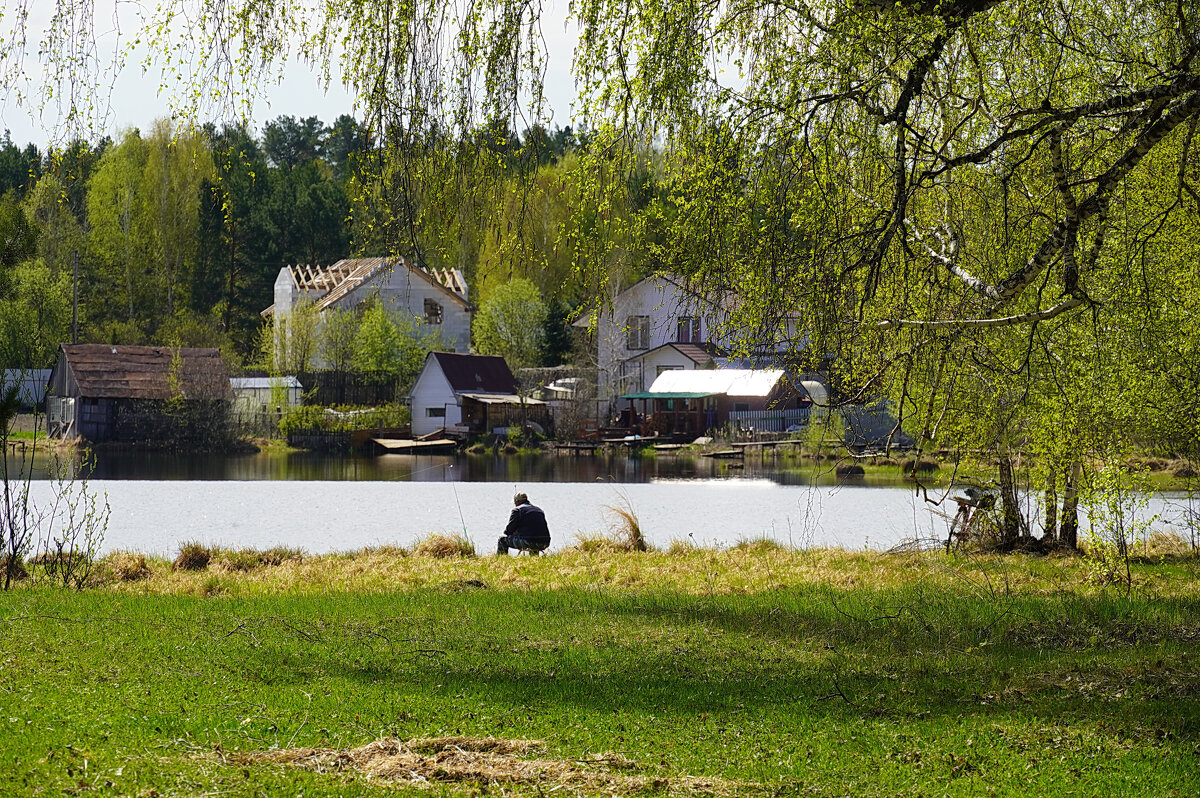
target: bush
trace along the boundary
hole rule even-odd
[[[213,550],[196,541],[182,543],[179,554],[172,564],[173,570],[194,571],[205,570],[208,566],[213,557]]]
[[[376,407],[360,407],[348,406],[326,407],[313,405],[296,407],[287,411],[280,421],[280,434],[285,437],[293,433],[318,431],[323,432],[344,432],[383,427],[392,428],[406,426],[411,422],[411,408],[395,403]]]

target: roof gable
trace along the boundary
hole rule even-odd
[[[403,257],[372,257],[368,258],[342,259],[328,267],[315,267],[307,265],[295,265],[287,268],[297,288],[302,291],[312,291],[318,293],[317,308],[324,309],[333,306],[352,291],[392,269],[406,268],[412,276],[426,282],[465,307],[469,307],[467,286],[461,272],[456,269],[430,269],[419,267]]]
[[[233,397],[227,370],[218,350],[207,348],[181,348],[95,344],[62,344],[60,362],[69,369],[80,397],[164,400],[181,396],[186,399],[227,399]]]
[[[429,357],[434,358],[454,393],[469,392],[482,393],[513,394],[517,393],[516,381],[504,358],[499,356],[478,355],[443,352],[433,352]]]

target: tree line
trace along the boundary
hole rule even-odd
[[[519,136],[502,124],[487,125],[460,141],[428,136],[420,143],[398,129],[380,137],[345,114],[328,127],[318,119],[280,116],[256,135],[243,123],[182,129],[163,119],[146,132],[135,129],[92,143],[80,140],[60,148],[18,147],[6,133],[0,144],[0,360],[6,368],[45,368],[53,363],[59,343],[67,341],[219,347],[233,367],[271,365],[262,313],[273,301],[273,284],[281,267],[292,264],[328,265],[345,257],[400,255],[424,265],[463,270],[479,307],[482,350],[509,355],[524,365],[558,364],[570,355],[566,319],[583,298],[582,269],[570,250],[572,207],[565,185],[587,135],[535,125]],[[414,354],[437,344],[416,333],[409,320],[366,308],[328,327],[357,355],[338,352],[332,361],[348,368],[411,370]],[[450,162],[460,162],[463,181],[427,190],[419,202],[396,200],[396,185],[411,186],[423,169]],[[495,320],[506,313],[514,293],[532,309],[512,342],[497,334]],[[449,211],[448,199],[453,195],[474,197],[469,210]],[[400,155],[420,151],[420,167],[412,168]],[[316,341],[292,348],[315,354]]]

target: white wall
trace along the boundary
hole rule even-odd
[[[434,358],[429,355],[413,387],[410,397],[412,417],[412,431],[414,438],[426,435],[444,427],[451,427],[461,423],[461,409],[458,405],[451,387]],[[430,408],[444,408],[445,417],[430,416],[428,412]]]
[[[710,306],[685,291],[671,280],[651,276],[615,297],[610,311],[602,312],[597,323],[598,369],[598,398],[609,399],[626,391],[620,380],[622,363],[651,349],[676,341],[679,316],[701,316],[701,341],[722,344],[712,338],[717,326],[717,315]],[[644,349],[631,349],[627,346],[626,319],[631,316],[650,316],[650,345]],[[639,390],[635,385],[631,390]]]
[[[415,318],[421,331],[434,333],[441,337],[443,351],[470,352],[470,335],[471,313],[447,292],[402,266],[378,272],[373,278],[352,290],[337,304],[344,308],[353,308],[377,295],[387,306],[395,311],[406,311]],[[430,299],[442,306],[442,324],[425,324],[425,299]]]

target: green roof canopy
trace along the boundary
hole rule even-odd
[[[718,392],[653,392],[645,391],[643,392],[629,394],[621,396],[621,399],[688,399],[703,398],[720,395]]]

